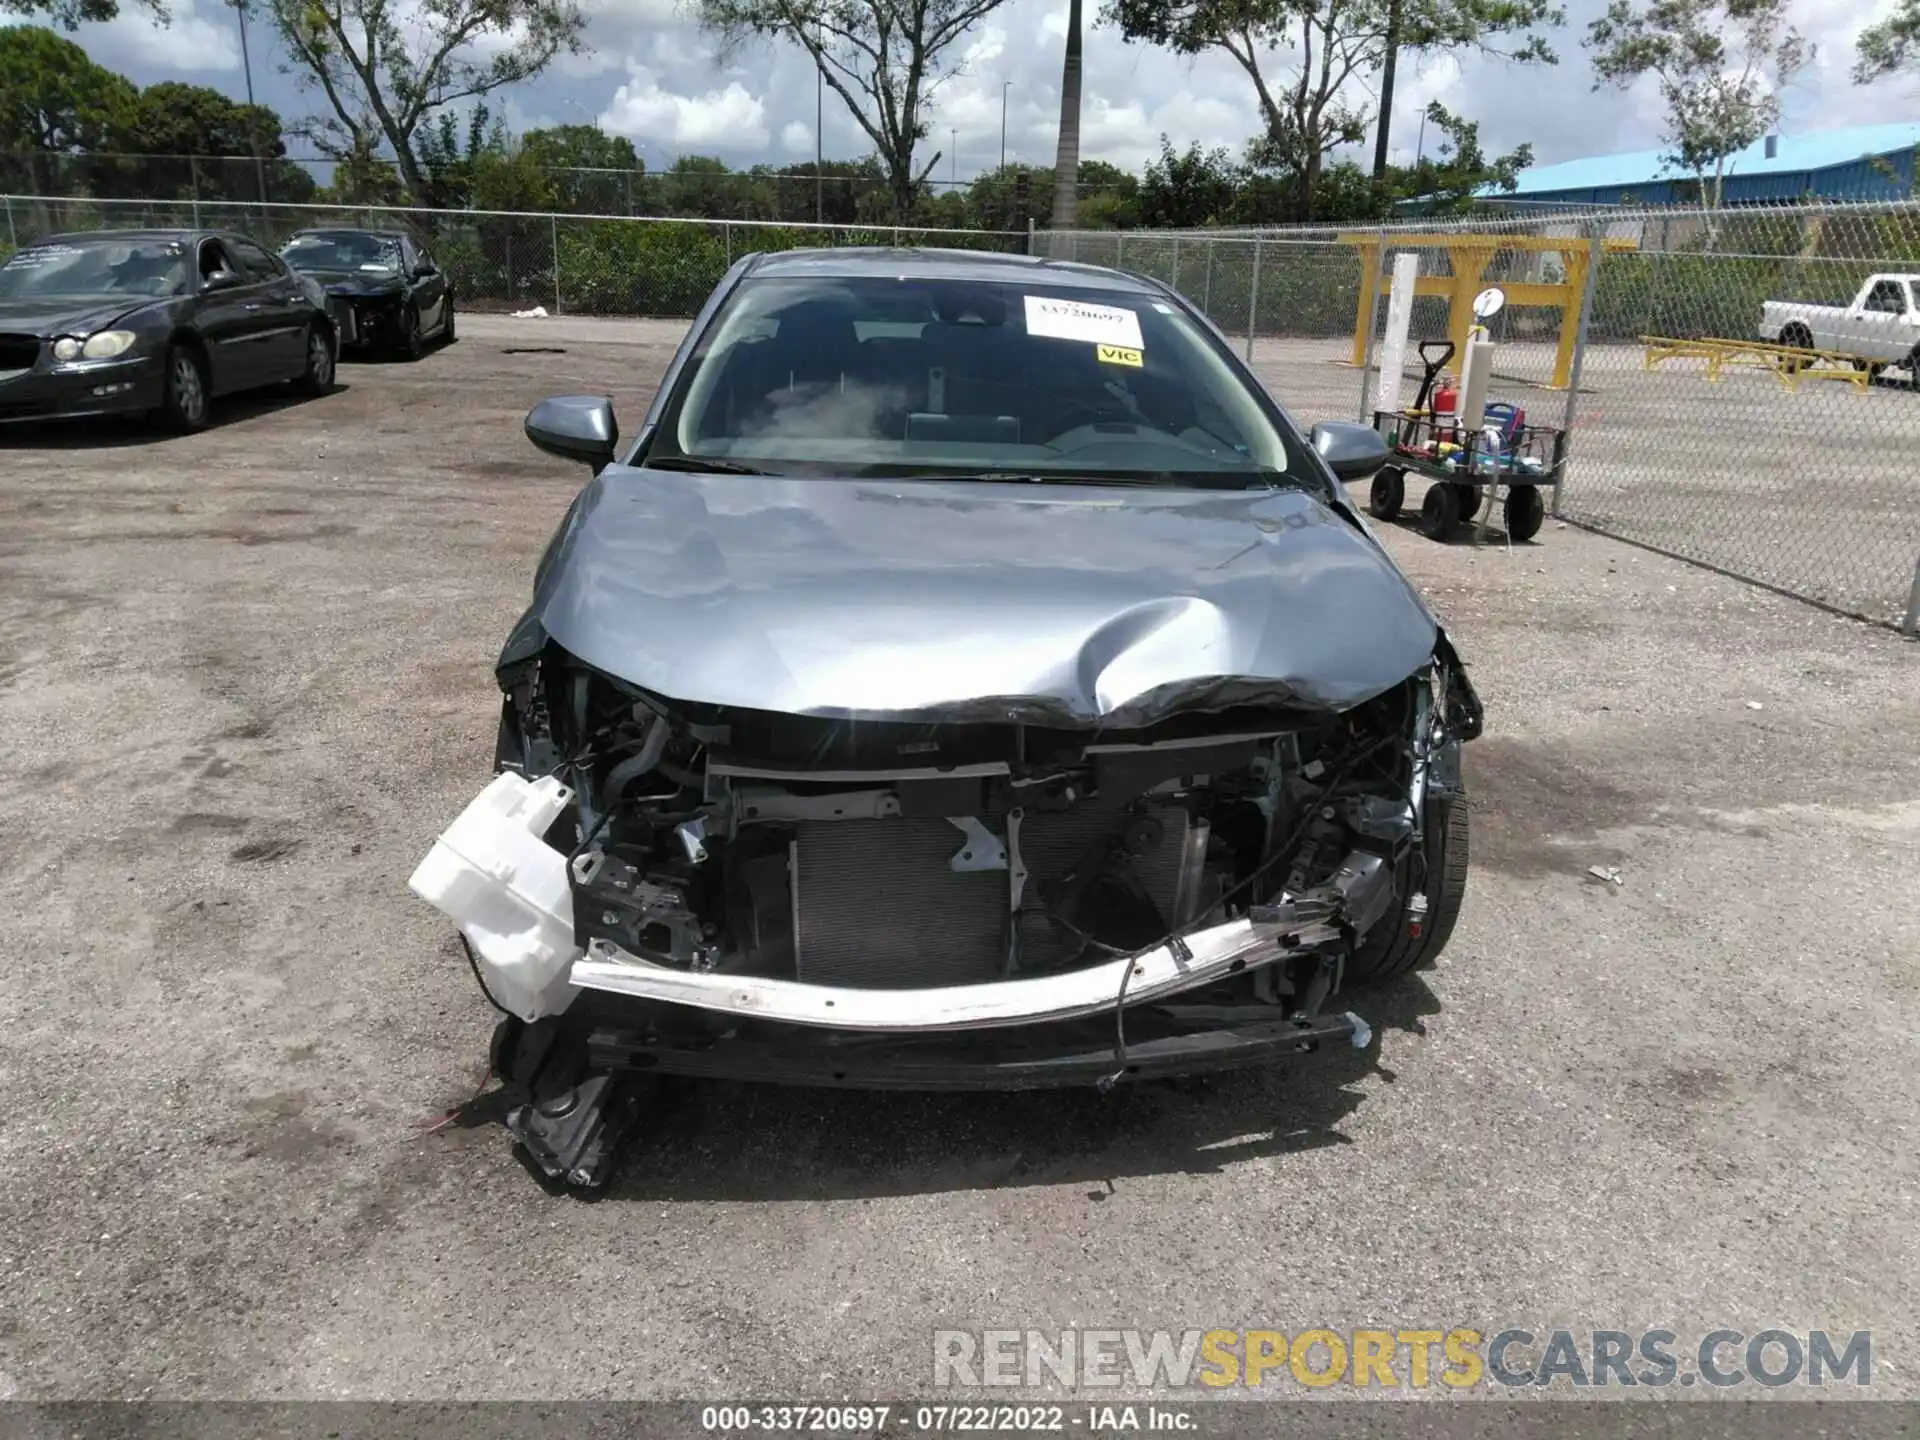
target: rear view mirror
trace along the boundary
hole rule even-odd
[[[530,410],[523,425],[527,437],[540,451],[591,465],[596,474],[612,461],[619,432],[609,397],[565,396],[546,399]]]
[[[1370,427],[1350,422],[1323,422],[1312,427],[1311,441],[1315,450],[1340,481],[1365,480],[1379,470],[1390,458],[1391,452],[1384,437]]]

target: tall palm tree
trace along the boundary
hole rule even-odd
[[[1062,79],[1061,110],[1054,175],[1054,194],[1049,227],[1057,230],[1073,228],[1077,218],[1077,184],[1080,144],[1082,49],[1082,0],[1069,0]]]

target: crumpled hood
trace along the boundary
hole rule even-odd
[[[1317,497],[1296,491],[1217,492],[1116,487],[696,475],[608,468],[585,489],[540,574],[535,601],[515,639],[527,641],[530,621],[584,662],[665,698],[803,715],[1145,726],[1177,711],[1262,702],[1344,711],[1413,674],[1434,653],[1438,628],[1407,580],[1374,541]]]
[[[346,270],[303,269],[297,272],[321,286],[327,294],[352,297],[375,297],[401,294],[406,287],[399,276],[391,273],[375,274]]]
[[[0,302],[0,332],[32,334],[44,340],[64,335],[86,335],[112,327],[115,321],[161,300],[122,296],[98,299],[26,300]]]

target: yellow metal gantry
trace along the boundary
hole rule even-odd
[[[1365,364],[1367,339],[1374,317],[1374,297],[1390,289],[1391,278],[1383,274],[1383,241],[1387,250],[1445,250],[1451,274],[1418,276],[1415,295],[1445,298],[1449,303],[1448,333],[1458,357],[1464,357],[1470,328],[1477,322],[1471,306],[1476,295],[1490,283],[1499,283],[1509,305],[1552,307],[1562,311],[1559,337],[1550,389],[1567,388],[1579,330],[1579,312],[1591,259],[1591,242],[1584,238],[1445,233],[1411,234],[1353,232],[1338,236],[1339,242],[1359,249],[1363,267],[1352,354],[1354,366]],[[1496,255],[1503,250],[1559,254],[1566,278],[1559,282],[1489,282],[1486,277]],[[1608,252],[1637,250],[1635,241],[1609,239],[1602,242]]]

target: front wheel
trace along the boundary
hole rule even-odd
[[[191,433],[205,428],[209,417],[209,389],[205,363],[197,349],[185,344],[172,346],[167,353],[165,384],[160,414],[168,428],[178,433]]]
[[[1509,540],[1518,543],[1532,539],[1540,530],[1544,517],[1544,502],[1536,485],[1516,486],[1509,492],[1504,505],[1505,526]]]
[[[1469,852],[1469,809],[1465,793],[1429,797],[1425,807],[1423,844],[1400,863],[1396,876],[1397,906],[1371,929],[1349,957],[1345,978],[1355,984],[1385,984],[1417,968],[1431,967],[1447,944],[1462,906],[1466,889]],[[1425,896],[1425,916],[1415,915],[1412,902],[1415,895]]]
[[[334,344],[330,332],[320,324],[311,324],[308,328],[305,341],[305,363],[302,374],[294,382],[296,390],[305,395],[320,396],[330,392],[334,382],[336,361]]]
[[[1420,525],[1423,534],[1434,541],[1444,541],[1452,535],[1459,522],[1459,508],[1454,485],[1437,483],[1430,486],[1423,500]]]
[[[422,357],[424,347],[421,321],[418,308],[408,305],[401,316],[401,334],[396,349],[400,357],[410,362]]]
[[[1404,471],[1389,467],[1377,472],[1371,483],[1369,501],[1369,513],[1374,517],[1383,521],[1390,521],[1396,518],[1404,505],[1405,495]]]
[[[441,332],[441,344],[450,345],[456,342],[456,330],[455,311],[452,297],[449,295],[445,301],[445,309]]]

